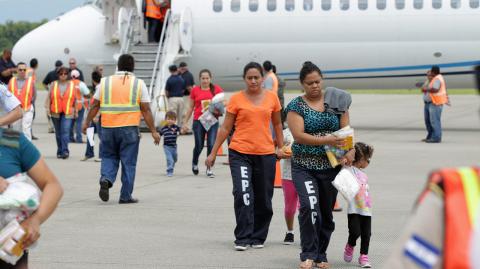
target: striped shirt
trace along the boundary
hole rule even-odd
[[[176,124],[169,126],[167,125],[165,126],[159,131],[160,133],[164,138],[164,145],[177,147],[175,146],[178,144],[176,143],[177,139],[180,129]]]

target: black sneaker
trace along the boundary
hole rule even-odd
[[[194,175],[198,175],[199,171],[198,165],[192,165],[192,171]]]
[[[284,245],[292,245],[294,242],[294,234],[292,233],[287,232],[286,234],[283,243],[284,241]]]
[[[235,244],[235,250],[238,251],[243,251],[247,250],[248,246],[245,244]]]
[[[100,187],[99,196],[102,201],[107,202],[109,199],[109,185],[108,181],[104,180],[102,181],[100,181]]]

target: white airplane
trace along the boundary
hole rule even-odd
[[[158,99],[168,74],[167,67],[174,62],[185,61],[194,73],[204,68],[210,69],[214,76],[214,82],[229,90],[236,90],[244,86],[241,75],[244,66],[247,62],[270,60],[277,66],[278,74],[290,82],[287,87],[299,88],[298,81],[299,71],[303,62],[307,60],[314,62],[322,69],[328,84],[347,89],[362,88],[413,88],[416,82],[423,81],[427,70],[433,65],[439,65],[450,88],[474,88],[472,72],[473,66],[480,63],[480,0],[172,0],[164,41],[158,45],[134,45],[140,42],[146,44],[146,31],[143,26],[142,0],[97,0],[59,16],[29,33],[16,44],[13,51],[14,61],[26,61],[36,56],[41,64],[40,77],[50,70],[57,59],[68,61],[68,57],[75,57],[80,68],[86,71],[92,70],[94,65],[103,64],[110,73],[114,71],[116,57],[121,53],[132,53],[137,59],[136,72],[150,84],[152,96]]]

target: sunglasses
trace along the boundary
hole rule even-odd
[[[77,64],[75,62],[71,62],[68,64],[72,65]]]
[[[25,69],[18,69],[18,71],[22,71],[23,72],[27,70]]]
[[[68,75],[68,73],[59,73],[59,75]]]

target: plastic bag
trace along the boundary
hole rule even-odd
[[[40,200],[40,191],[34,186],[28,182],[28,177],[24,174],[18,174],[5,180],[9,182],[8,188],[0,195],[0,259],[14,265],[22,257],[24,252],[23,241],[27,233],[20,225],[20,223],[27,218],[38,208]]]
[[[343,157],[347,152],[349,150],[353,148],[354,146],[354,129],[349,126],[347,126],[335,132],[330,134],[340,138],[344,138],[346,143],[343,147],[339,148],[333,146],[327,145],[323,146],[325,147],[327,157],[332,167],[335,167],[339,165],[339,159]]]
[[[351,167],[343,167],[332,182],[332,185],[340,192],[347,202],[349,202],[353,200],[360,189],[360,185],[357,180],[354,173],[353,172]]]

